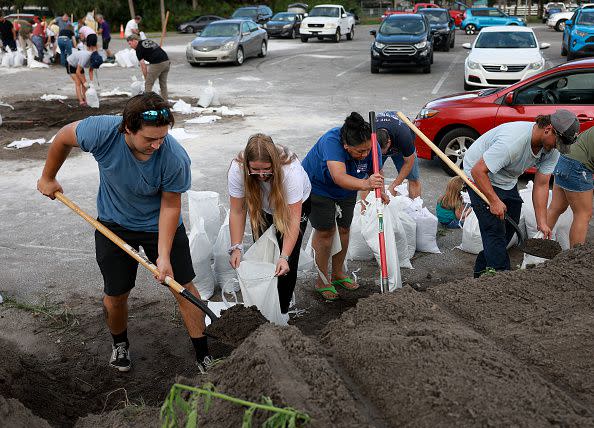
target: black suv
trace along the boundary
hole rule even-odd
[[[369,33],[376,38],[371,47],[371,73],[378,73],[381,67],[400,65],[415,65],[421,67],[424,73],[430,73],[433,56],[433,38],[427,16],[418,14],[395,14],[387,17],[380,26],[378,31],[373,30]]]
[[[231,19],[243,19],[241,18],[250,19],[259,24],[263,24],[269,21],[273,15],[272,11],[268,6],[264,5],[259,5],[257,6],[251,6],[241,7],[235,10],[235,11],[232,15]]]
[[[433,36],[433,40],[434,48],[443,50],[447,52],[454,47],[455,41],[455,21],[450,15],[447,9],[437,8],[427,8],[425,9],[420,9],[417,13],[427,16]]]

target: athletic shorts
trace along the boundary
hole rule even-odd
[[[555,180],[555,184],[567,191],[578,192],[584,192],[593,190],[594,186],[593,177],[593,173],[580,162],[561,155],[555,168],[554,172]]]
[[[350,228],[352,222],[354,210],[356,202],[356,195],[343,199],[335,199],[313,194],[310,195],[311,207],[311,211],[309,216],[309,220],[313,228],[317,230],[330,230],[334,228],[336,222],[338,226],[346,229]],[[337,218],[337,205],[340,209],[340,214]]]
[[[96,47],[97,45],[98,39],[97,34],[89,34],[86,39],[86,46],[89,47]]]
[[[111,296],[118,296],[129,292],[135,285],[138,262],[98,231],[95,231],[96,259],[104,279],[104,294]],[[183,224],[177,228],[172,245],[170,257],[174,278],[178,283],[185,285],[194,279],[195,275],[192,265],[188,238]],[[137,250],[142,246],[149,260],[156,264],[156,260],[158,256],[158,232],[142,232],[132,231],[114,223],[101,222],[124,241]]]
[[[67,74],[76,74],[77,67],[74,67],[68,63],[67,62],[66,67]],[[84,74],[84,68],[82,68],[82,74]]]
[[[102,48],[105,50],[109,49],[109,45],[111,38],[112,37],[108,37],[106,38],[102,38]]]

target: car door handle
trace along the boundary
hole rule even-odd
[[[581,115],[577,115],[578,120],[581,122],[586,122],[593,121],[594,119],[594,118],[588,116],[584,114],[579,114]]]

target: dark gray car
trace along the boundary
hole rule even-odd
[[[188,33],[195,33],[203,30],[206,26],[212,22],[221,20],[226,19],[221,17],[213,15],[204,15],[202,16],[197,16],[188,21],[179,24],[177,28],[179,32]]]

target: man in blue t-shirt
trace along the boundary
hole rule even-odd
[[[137,249],[142,246],[149,259],[157,266],[159,273],[156,279],[163,283],[166,276],[172,277],[196,297],[201,297],[192,282],[195,277],[186,233],[181,217],[181,194],[188,190],[191,184],[190,160],[185,150],[167,131],[175,122],[167,102],[152,91],[132,98],[126,103],[122,116],[94,116],[65,126],[58,133],[49,149],[45,167],[36,187],[41,193],[53,199],[56,191],[64,192],[55,177],[73,147],[78,147],[93,155],[99,166],[100,183],[97,199],[98,220],[131,246]],[[121,372],[128,372],[131,367],[127,330],[128,308],[128,296],[135,283],[138,263],[102,234],[95,231],[96,256],[104,281],[103,305],[107,325],[113,337],[110,365]],[[199,369],[205,369],[211,362],[204,330],[204,314],[173,290],[196,352]]]
[[[393,195],[397,194],[395,189],[406,179],[408,180],[408,187],[409,197],[413,199],[421,195],[421,191],[420,174],[414,141],[414,135],[411,129],[396,116],[395,112],[387,111],[376,115],[376,131],[378,142],[382,149],[382,160],[384,164],[389,156],[393,162],[398,174],[394,181],[390,184],[388,189]]]

